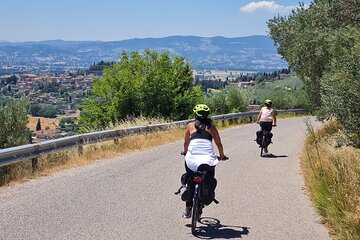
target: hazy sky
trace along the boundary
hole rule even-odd
[[[108,41],[152,37],[163,37],[175,35],[193,35],[205,37],[221,36],[230,37],[237,37],[253,35],[267,35],[268,31],[266,21],[276,15],[287,15],[291,9],[298,6],[299,0],[252,1],[248,0],[0,0],[0,40],[13,41],[33,41],[57,39],[70,40],[99,40]],[[312,0],[304,0],[305,5],[309,5]]]

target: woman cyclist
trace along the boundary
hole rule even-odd
[[[276,121],[277,123],[276,117],[276,113],[272,107],[272,102],[270,99],[266,99],[264,102],[265,106],[261,108],[256,123],[260,124],[261,130],[264,130],[270,133],[272,129],[273,126],[276,126]],[[264,150],[265,154],[268,154],[268,148],[267,146]]]
[[[220,160],[225,160],[226,158],[218,131],[209,118],[210,110],[208,106],[204,104],[199,104],[194,107],[193,111],[196,119],[187,124],[184,140],[184,148],[183,152],[185,155],[185,168],[187,173],[206,170],[213,178],[215,174],[215,166],[219,161],[214,149],[212,142],[213,138],[219,152]],[[186,207],[182,217],[187,218],[191,218],[191,213],[192,201],[186,201]]]

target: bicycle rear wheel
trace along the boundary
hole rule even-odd
[[[264,150],[265,146],[265,136],[263,136],[262,139],[261,146],[261,150],[260,155],[262,158]]]
[[[198,183],[195,187],[194,195],[193,199],[192,214],[191,230],[192,234],[195,234],[196,232],[196,226],[198,219],[199,200],[199,188]]]

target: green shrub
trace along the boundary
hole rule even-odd
[[[3,98],[0,102],[0,148],[6,148],[20,145],[25,144],[29,142],[29,132],[26,125],[28,121],[29,103],[25,98],[16,99],[12,98]]]
[[[210,94],[205,98],[205,102],[209,107],[211,110],[213,114],[225,114],[233,112],[239,112],[246,111],[250,100],[250,96],[249,92],[240,90],[241,89],[234,88],[230,88],[226,91],[221,91],[220,93],[216,93]]]

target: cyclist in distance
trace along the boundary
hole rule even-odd
[[[272,107],[272,102],[270,99],[266,99],[264,102],[265,107],[262,107],[258,115],[256,123],[260,124],[261,130],[264,130],[270,133],[272,129],[273,126],[276,126],[277,121],[276,117],[276,113]],[[265,154],[268,154],[268,148],[267,146],[264,150]]]
[[[192,109],[195,115],[195,119],[187,124],[185,133],[183,154],[185,154],[185,168],[187,174],[197,171],[202,171],[206,170],[213,178],[215,174],[215,165],[221,160],[225,160],[226,158],[220,136],[216,128],[208,117],[210,113],[210,110],[208,106],[204,104],[198,104]],[[186,218],[190,218],[191,216],[192,201],[186,201],[186,207],[182,217]],[[216,154],[212,142],[213,138],[219,153],[219,159]]]

